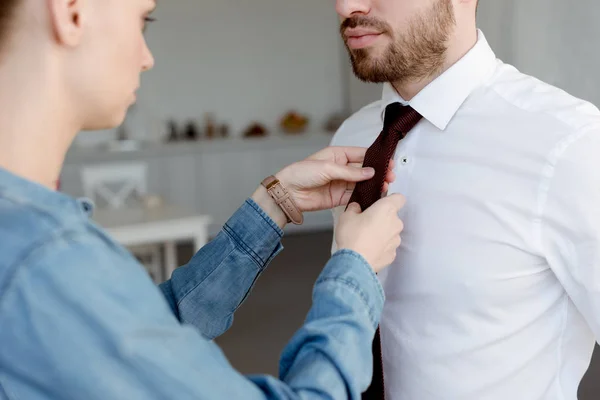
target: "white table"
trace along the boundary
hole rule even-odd
[[[141,208],[105,209],[96,209],[92,218],[117,241],[124,246],[136,246],[160,243],[165,245],[165,272],[168,279],[177,267],[176,242],[184,240],[193,240],[196,252],[208,242],[208,231],[211,220],[210,216],[196,214],[183,208],[170,205],[150,209]]]

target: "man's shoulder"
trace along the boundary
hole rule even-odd
[[[502,64],[497,70],[495,75],[486,88],[490,90],[521,112],[538,120],[561,125],[565,127],[565,131],[574,132],[587,129],[591,126],[600,126],[600,110],[590,102],[579,98],[558,87],[527,74],[508,64]]]
[[[498,95],[503,104],[493,100],[490,104],[478,96],[477,100],[487,107],[494,105],[493,119],[501,119],[515,126],[514,134],[518,135],[517,140],[523,139],[526,134],[530,138],[525,141],[531,146],[535,146],[535,151],[544,155],[543,161],[553,170],[559,164],[568,170],[573,181],[584,187],[582,183],[586,179],[590,182],[599,179],[598,168],[590,167],[598,164],[600,149],[600,110],[590,102],[577,97],[560,88],[519,71],[510,65],[504,64],[499,69],[494,78],[487,88],[494,95]],[[510,105],[505,108],[504,103]]]
[[[344,122],[337,131],[332,140],[330,145],[337,146],[350,146],[363,145],[360,138],[364,139],[364,135],[361,134],[366,131],[371,132],[375,127],[375,132],[382,126],[381,113],[382,100],[377,100],[363,107],[348,118]]]

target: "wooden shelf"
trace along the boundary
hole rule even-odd
[[[66,163],[91,163],[117,161],[158,157],[221,152],[242,152],[260,150],[273,150],[299,146],[304,147],[316,146],[327,147],[332,139],[333,134],[323,131],[291,135],[279,134],[265,137],[247,138],[226,138],[204,139],[196,141],[185,141],[169,143],[149,143],[141,144],[139,149],[131,151],[112,151],[104,147],[79,148],[75,147],[71,148],[66,159]]]

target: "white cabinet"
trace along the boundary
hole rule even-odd
[[[179,156],[164,156],[148,159],[149,168],[148,172],[149,176],[149,191],[152,193],[158,193],[169,203],[178,205],[191,210],[197,210],[196,203],[197,203],[196,192],[199,182],[194,177],[196,161],[196,156],[192,154],[183,154]]]

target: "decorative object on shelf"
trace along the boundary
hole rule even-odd
[[[280,120],[280,125],[283,131],[290,134],[301,133],[305,131],[308,125],[309,120],[307,117],[300,114],[294,111],[290,111]]]
[[[128,134],[127,129],[124,122],[117,128],[117,140],[120,141],[124,141],[128,140]]]
[[[333,133],[337,132],[337,131],[346,119],[347,117],[345,114],[341,113],[335,113],[328,118],[325,124],[324,128],[326,132]]]
[[[168,123],[168,129],[169,133],[167,138],[167,142],[175,142],[179,140],[180,139],[176,122],[174,120],[170,120]]]
[[[246,137],[263,137],[267,135],[268,133],[267,129],[262,125],[258,123],[253,123],[245,130],[243,136]]]
[[[219,126],[219,135],[221,138],[225,138],[229,136],[229,127],[227,124],[223,124]]]
[[[204,133],[206,138],[211,139],[215,137],[216,135],[216,126],[213,114],[209,113],[205,113],[205,131]]]
[[[142,196],[141,200],[143,205],[146,210],[152,210],[159,209],[165,206],[165,202],[163,198],[161,196],[148,194],[149,195]]]
[[[197,130],[196,124],[192,121],[191,121],[187,123],[185,130],[185,138],[188,140],[194,141],[198,139],[199,137],[198,128]]]
[[[134,151],[139,150],[140,146],[139,141],[131,139],[129,136],[129,132],[125,122],[117,128],[116,137],[117,140],[112,140],[106,143],[106,148],[110,151]]]

